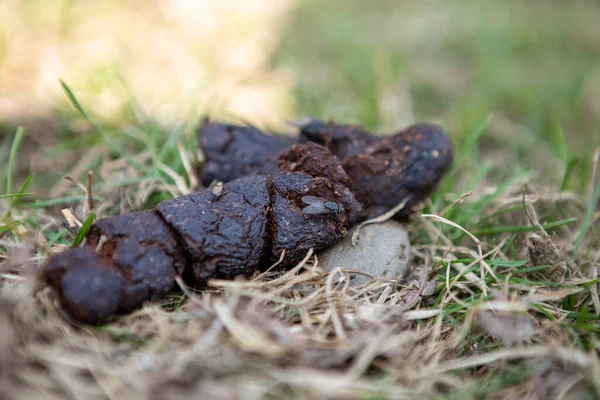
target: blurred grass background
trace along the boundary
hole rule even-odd
[[[367,128],[383,132],[399,129],[415,121],[435,121],[446,125],[459,148],[474,140],[472,133],[493,115],[460,168],[475,172],[486,162],[492,163],[491,183],[531,167],[538,181],[581,192],[587,183],[591,153],[600,141],[600,2],[591,0],[474,2],[461,0],[452,1],[268,0],[193,1],[189,0],[141,0],[96,2],[87,0],[3,0],[0,7],[0,160],[7,160],[15,128],[23,124],[28,131],[19,160],[22,175],[35,171],[37,187],[52,187],[89,147],[104,140],[71,106],[58,81],[63,78],[92,117],[125,152],[148,144],[148,140],[131,140],[143,130],[157,148],[177,131],[193,146],[193,128],[201,116],[247,122],[277,130],[287,129],[285,121],[311,116],[364,124]]]

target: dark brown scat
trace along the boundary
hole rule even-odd
[[[340,203],[344,208],[345,221],[350,225],[361,219],[363,211],[361,206],[349,189],[351,182],[339,159],[326,148],[316,143],[309,142],[302,144],[297,144],[276,156],[269,158],[261,170],[265,174],[275,174],[281,172],[301,172],[311,176],[314,180],[315,184],[310,193],[306,192],[298,193],[298,199],[300,195],[309,194]]]
[[[75,248],[67,250],[52,257],[42,273],[42,278],[59,293],[59,299],[63,307],[74,317],[82,322],[94,324],[104,321],[119,312],[119,300],[124,283],[123,279],[112,269],[102,264],[98,256],[92,250],[85,248]]]
[[[342,160],[343,168],[350,179],[350,189],[365,209],[365,216],[370,218],[382,214],[407,199],[405,210],[396,215],[397,219],[406,219],[414,206],[421,202],[433,192],[453,162],[453,146],[448,135],[440,126],[433,124],[415,124],[402,131],[392,135],[376,137],[355,126],[327,124],[316,121],[301,129],[301,137],[305,140],[316,140],[328,144],[328,148]]]
[[[278,260],[285,250],[284,269],[293,265],[310,249],[321,250],[342,239],[350,226],[361,219],[385,211],[406,198],[415,204],[429,195],[447,170],[452,160],[452,145],[444,130],[434,125],[420,124],[392,136],[377,138],[358,127],[315,122],[300,136],[317,141],[291,145],[291,139],[268,136],[253,128],[207,123],[201,127],[209,168],[214,177],[227,182],[217,194],[209,189],[160,203],[155,210],[130,213],[97,221],[87,235],[85,248],[69,249],[50,258],[42,277],[57,293],[63,307],[79,320],[89,323],[100,323],[115,315],[141,307],[145,301],[161,297],[174,287],[175,276],[182,275],[189,286],[204,287],[211,278],[230,279],[238,275],[248,276]],[[303,195],[315,196],[343,205],[339,213],[304,215]],[[264,145],[260,153],[252,153],[258,142]],[[236,179],[236,174],[251,174]],[[219,177],[221,165],[224,173]]]
[[[254,129],[250,132],[240,128],[227,128],[236,132],[236,143],[245,142],[244,157],[234,157],[229,148],[225,151],[215,146],[204,146],[205,142],[215,142],[216,129],[200,129],[199,133],[201,145],[208,159],[219,160],[219,164],[213,163],[209,178],[226,181],[238,176],[231,171],[274,173],[278,171],[302,171],[318,177],[321,172],[333,177],[333,171],[322,171],[323,165],[338,170],[351,180],[347,186],[364,209],[361,215],[355,213],[351,223],[384,213],[403,201],[407,201],[405,209],[396,215],[396,219],[406,220],[415,206],[430,196],[452,164],[453,158],[453,146],[448,135],[440,126],[432,124],[415,124],[400,132],[391,135],[377,136],[365,131],[361,126],[329,123],[318,120],[313,120],[301,127],[298,142],[319,144],[328,154],[315,148],[302,147],[300,152],[295,145],[280,153],[281,136],[270,135]],[[333,156],[338,157],[339,165],[322,162]],[[266,164],[256,161],[261,158],[268,160]],[[302,152],[310,153],[311,157],[305,156]]]
[[[283,136],[267,136],[262,132],[254,127],[215,123],[205,119],[199,128],[198,133],[200,145],[204,152],[205,158],[202,174],[202,183],[207,186],[216,179],[225,182],[245,176],[259,169],[267,158],[284,150],[294,143],[296,139]]]

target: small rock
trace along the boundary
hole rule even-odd
[[[318,254],[319,265],[326,271],[331,271],[339,267],[346,270],[353,270],[388,279],[395,279],[407,275],[411,257],[411,248],[407,232],[400,223],[391,220],[383,223],[362,226],[356,247],[352,245],[352,236],[358,227],[354,227],[342,241]],[[370,278],[363,275],[353,274],[352,282],[357,284],[369,282]]]

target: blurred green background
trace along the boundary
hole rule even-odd
[[[0,124],[4,130],[0,142],[0,159],[7,160],[15,126],[24,125],[28,132],[19,162],[21,169],[48,176],[42,185],[50,186],[76,162],[87,148],[105,141],[70,104],[57,80],[64,79],[92,118],[126,151],[137,151],[149,144],[158,147],[176,132],[192,147],[194,126],[202,114],[234,121],[245,121],[276,130],[290,130],[285,121],[311,116],[361,124],[380,132],[390,132],[417,121],[435,121],[447,126],[458,148],[470,148],[460,166],[465,171],[477,171],[485,163],[492,165],[487,184],[530,168],[537,181],[579,191],[585,190],[593,149],[600,144],[600,3],[596,1],[402,1],[318,0],[144,1],[7,0],[0,3]]]

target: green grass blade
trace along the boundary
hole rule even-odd
[[[456,167],[460,166],[463,160],[468,156],[472,155],[476,146],[479,142],[480,137],[485,133],[491,122],[493,118],[493,115],[489,115],[484,121],[469,133],[462,145],[457,158],[455,161],[454,166]]]
[[[491,266],[506,267],[519,267],[523,266],[527,264],[528,260],[520,260],[508,261],[500,259],[493,259],[486,262]]]
[[[581,287],[586,288],[590,286],[594,285],[600,282],[600,278],[597,278],[583,283],[581,283]]]
[[[5,225],[0,225],[0,235],[1,235],[10,231],[17,227],[19,224],[19,222],[17,221],[9,221],[4,224]]]
[[[492,227],[486,228],[478,230],[472,232],[475,236],[482,235],[486,235],[504,233],[509,233],[528,232],[535,231],[539,228],[532,226],[494,226]],[[577,221],[577,218],[568,218],[566,219],[545,224],[541,226],[546,230],[548,230],[560,227]]]
[[[85,237],[89,231],[95,219],[95,212],[91,211],[81,227],[78,232],[73,242],[72,247],[76,247],[80,245]]]
[[[524,274],[528,273],[541,271],[547,269],[551,267],[550,265],[542,265],[538,266],[528,267],[524,268],[516,269],[512,272],[515,274]]]
[[[75,108],[92,126],[101,136],[103,140],[107,143],[112,150],[122,158],[126,159],[130,165],[141,171],[145,171],[147,169],[137,162],[123,151],[120,146],[115,143],[106,133],[103,129],[98,126],[88,115],[76,98],[71,90],[68,86],[64,81],[60,80],[60,83],[67,96],[72,104]]]
[[[461,225],[469,226],[467,224],[472,224],[471,220],[477,221],[477,217],[481,215],[488,206],[496,199],[504,193],[504,192],[529,175],[529,171],[523,170],[498,186],[494,192],[488,195],[483,196],[477,203],[470,205],[469,209],[457,216],[453,221]]]
[[[19,193],[3,195],[0,195],[0,199],[9,198],[17,198],[25,196],[28,196],[34,194],[31,192],[27,192],[29,193]]]
[[[80,104],[69,87],[66,84],[63,80],[60,80],[60,83],[67,96],[72,104],[76,109],[94,128],[98,130],[96,126],[92,120],[89,117],[86,112]]]
[[[11,195],[12,196],[12,200],[7,211],[7,215],[10,215],[10,213],[13,207],[17,205],[21,198],[27,195],[31,195],[33,193],[26,193],[25,190],[27,189],[31,182],[34,176],[34,173],[30,173],[22,185],[19,191],[15,194]]]
[[[49,248],[56,243],[63,243],[66,236],[70,234],[69,230],[62,228],[64,229],[61,229],[57,232],[53,232],[49,234],[45,234],[47,241],[47,242],[46,246]],[[67,244],[69,243],[64,243]]]
[[[591,200],[587,208],[586,213],[577,237],[575,243],[575,248],[572,252],[574,258],[578,252],[583,240],[585,235],[591,224],[596,207],[600,198],[600,183],[595,189]]]
[[[544,129],[545,134],[542,136],[550,147],[562,161],[566,164],[569,162],[569,154],[566,136],[562,127],[561,124],[556,121],[552,121],[546,129]]]
[[[481,217],[475,224],[475,225],[479,225],[488,220],[506,213],[525,208],[523,204],[519,204],[514,206],[513,206],[502,209],[494,212],[488,215]],[[526,203],[525,206],[527,206],[531,204],[532,203]]]
[[[556,319],[553,315],[543,308],[538,304],[532,304],[532,308],[536,310],[545,316],[550,320],[552,321],[556,321]]]
[[[493,118],[493,115],[489,115],[480,125],[469,131],[465,139],[456,150],[456,156],[454,160],[450,171],[441,183],[439,189],[435,192],[440,193],[445,193],[450,191],[462,169],[463,163],[467,158],[474,158],[474,154],[476,153],[476,146],[480,138],[489,126]]]
[[[567,160],[565,170],[562,181],[560,185],[560,191],[564,191],[567,190],[569,180],[572,174],[576,171],[575,168],[579,162],[579,160],[578,159],[573,157]]]
[[[12,182],[16,161],[17,153],[24,136],[25,132],[24,127],[19,127],[16,132],[11,146],[9,158],[8,163],[7,175],[6,180],[6,195],[12,195]]]

